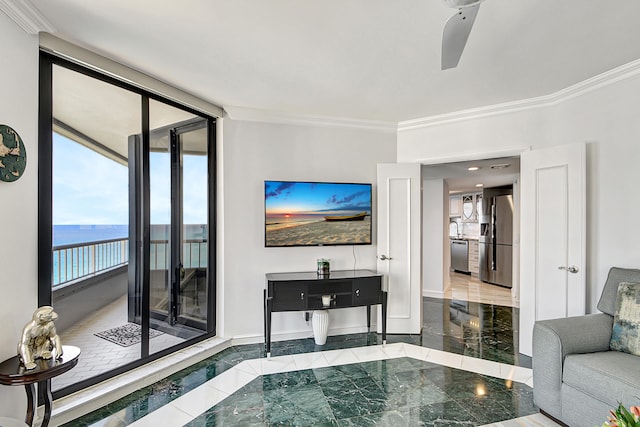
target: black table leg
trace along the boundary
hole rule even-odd
[[[271,349],[271,325],[272,303],[272,298],[267,296],[267,290],[264,291],[265,301],[265,343],[266,357],[270,359],[271,352],[270,347]]]
[[[382,332],[383,344],[386,344],[386,336],[387,316],[387,297],[388,295],[386,291],[382,291]]]
[[[38,382],[38,387],[42,389],[44,398],[44,404],[45,410],[42,423],[41,423],[40,427],[47,427],[49,423],[51,417],[52,407],[52,394],[51,389],[50,380],[47,380]]]
[[[27,396],[27,411],[25,419],[25,423],[30,426],[32,426],[34,417],[35,409],[34,399],[35,397],[35,386],[32,382],[31,384],[25,384],[25,388]]]
[[[370,332],[371,316],[371,305],[367,305],[366,307],[367,313],[367,330],[368,334]]]

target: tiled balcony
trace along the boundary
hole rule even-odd
[[[129,323],[129,305],[133,302],[129,299],[128,270],[128,239],[110,239],[53,247],[53,304],[60,317],[56,323],[63,344],[76,346],[83,350],[78,365],[72,370],[52,380],[52,390],[56,391],[76,383],[99,375],[139,359],[141,355],[141,343],[122,346],[94,335]],[[168,307],[166,272],[168,262],[167,240],[151,241],[152,288],[151,293],[152,303],[158,306],[159,314]],[[165,332],[149,340],[149,353],[152,354],[184,342],[187,336],[200,335],[201,331],[178,330],[160,322],[151,327]],[[207,241],[187,239],[184,243],[186,265],[192,273],[206,265],[206,252],[203,248]],[[198,282],[185,280],[186,285],[181,290],[181,306],[183,310],[199,311],[198,298],[206,302],[206,289],[198,289]]]
[[[124,347],[96,336],[93,334],[115,327],[127,324],[127,295],[122,295],[121,297],[100,309],[89,316],[76,323],[72,327],[60,334],[61,340],[65,345],[72,345],[81,348],[82,353],[77,366],[73,369],[53,380],[52,387],[54,391],[72,384],[111,370],[140,358],[141,344],[135,344],[128,347]],[[150,354],[180,343],[185,340],[166,333],[150,340]]]

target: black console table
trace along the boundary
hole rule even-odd
[[[333,271],[328,275],[320,275],[315,272],[273,273],[266,274],[266,287],[264,291],[264,327],[266,356],[270,358],[271,342],[271,312],[304,311],[367,306],[367,328],[370,329],[371,317],[371,305],[382,304],[382,333],[383,343],[386,343],[386,327],[387,293],[384,281],[384,275],[370,270],[346,270],[342,271]],[[329,306],[323,306],[322,295],[329,295],[331,299]]]

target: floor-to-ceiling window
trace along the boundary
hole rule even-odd
[[[67,394],[215,334],[215,165],[215,119],[49,54],[41,53],[39,180],[39,305],[52,304],[60,316],[56,325],[63,344],[81,347],[82,356],[77,367],[52,381],[54,396]]]

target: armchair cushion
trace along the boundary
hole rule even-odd
[[[620,282],[618,290],[612,335],[610,343],[610,349],[630,353],[640,357],[640,283],[636,283]]]
[[[604,313],[568,318],[536,321],[533,332],[533,365],[534,403],[543,411],[570,426],[583,427],[591,427],[602,424],[606,419],[608,413],[620,401],[626,406],[636,404],[640,391],[640,357],[627,353],[610,350],[618,286],[621,282],[640,283],[640,270],[614,267],[610,271],[597,308]]]
[[[638,381],[640,377],[640,364],[636,356],[616,351],[608,351],[599,353],[571,354],[566,356],[563,373],[563,381],[564,385],[571,387],[606,404],[612,408],[617,406],[619,400],[626,405],[635,404],[640,388]]]
[[[614,316],[615,312],[615,306],[617,295],[618,287],[621,282],[640,283],[640,270],[636,269],[624,269],[626,268],[613,267],[610,270],[603,290],[599,301],[597,307],[601,312]]]
[[[612,328],[613,317],[602,313],[590,315],[566,318],[537,321],[534,326],[533,335],[533,369],[534,403],[551,415],[559,419],[562,419],[561,406],[561,392],[563,381],[563,368],[565,357],[569,354],[591,353],[608,351]]]

